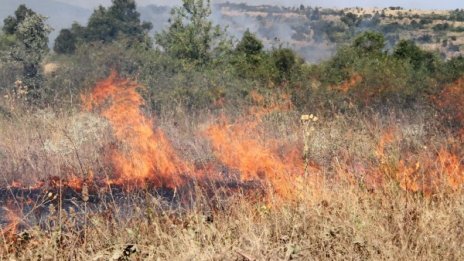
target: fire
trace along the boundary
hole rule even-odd
[[[399,163],[396,177],[400,185],[403,189],[415,192],[421,191],[427,195],[430,195],[445,190],[458,191],[464,184],[464,166],[457,155],[449,150],[442,148],[434,155],[425,154],[419,155],[417,160],[403,160]]]
[[[433,97],[432,99],[437,106],[444,114],[446,120],[454,125],[458,128],[457,132],[461,139],[464,139],[464,76],[453,83],[446,86],[444,88],[437,97]]]
[[[464,166],[457,153],[443,147],[439,149],[437,153],[433,153],[426,149],[414,155],[406,153],[400,154],[400,160],[395,163],[388,162],[385,152],[385,147],[394,142],[400,139],[395,133],[393,128],[389,128],[381,137],[375,152],[380,161],[379,165],[370,172],[371,176],[380,173],[388,175],[396,180],[401,188],[407,191],[416,192],[421,192],[426,195],[430,195],[449,188],[453,191],[459,190],[464,184]]]
[[[2,207],[3,212],[6,219],[8,221],[6,226],[0,231],[4,235],[12,235],[16,233],[18,229],[18,228],[21,224],[21,219],[20,214],[16,213],[17,212],[13,210],[11,210],[15,208]]]
[[[276,153],[270,142],[266,144],[262,143],[255,135],[253,123],[236,123],[232,124],[222,121],[221,123],[215,124],[208,127],[206,133],[211,142],[217,158],[228,167],[239,171],[241,180],[245,181],[252,180],[261,180],[268,181],[277,194],[285,198],[293,198],[295,190],[292,184],[298,171],[301,171],[304,167],[304,162],[293,153],[289,153],[286,157],[282,157]]]
[[[337,89],[338,89],[344,93],[346,93],[358,85],[363,79],[363,78],[360,74],[356,73],[353,75],[347,80],[340,85]]]
[[[394,127],[387,129],[387,131],[381,135],[380,139],[375,151],[375,155],[382,161],[384,161],[385,155],[385,147],[390,144],[394,142],[397,138],[395,134],[396,128],[392,128]]]
[[[115,73],[112,73],[109,78],[98,83],[92,92],[88,95],[83,97],[84,108],[89,111],[96,111],[108,120],[112,127],[115,138],[119,144],[110,151],[110,160],[118,177],[118,181],[141,183],[147,180],[153,181],[156,186],[173,188],[182,184],[182,174],[188,170],[187,164],[178,157],[165,135],[161,130],[153,128],[154,122],[142,113],[141,108],[144,104],[143,98],[137,91],[139,85],[134,82],[127,80],[119,79]]]
[[[448,186],[455,190],[459,189],[464,183],[464,166],[461,161],[456,154],[454,154],[444,149],[441,149],[438,154],[437,159],[437,170],[445,176]]]
[[[256,92],[252,92],[251,96],[254,102],[259,104],[250,109],[251,116],[239,118],[235,122],[231,122],[223,116],[217,123],[211,125],[206,129],[205,134],[210,141],[216,156],[218,160],[232,169],[239,170],[241,181],[257,180],[261,180],[269,184],[272,189],[280,196],[284,198],[291,199],[295,198],[296,194],[295,185],[295,178],[301,175],[304,168],[304,162],[297,148],[290,148],[289,152],[282,156],[277,151],[280,141],[277,139],[260,140],[263,134],[258,130],[263,116],[276,111],[288,111],[291,107],[291,103],[287,95],[280,97],[282,101],[278,103],[273,102],[266,104],[265,98]]]

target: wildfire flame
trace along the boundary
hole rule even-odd
[[[118,145],[110,151],[110,159],[113,166],[118,177],[118,181],[141,183],[148,179],[154,181],[156,186],[173,188],[182,184],[182,174],[188,170],[188,166],[177,155],[165,135],[161,130],[153,128],[155,122],[143,114],[140,108],[145,104],[142,96],[137,92],[138,84],[128,80],[118,78],[117,74],[113,72],[107,79],[99,82],[90,94],[82,97],[84,108],[89,111],[98,111],[100,115],[106,118],[111,125]]]
[[[279,139],[268,139],[265,141],[260,141],[261,133],[258,127],[262,120],[262,117],[271,113],[276,112],[288,111],[292,106],[289,97],[285,95],[281,96],[279,102],[271,102],[267,104],[264,97],[256,92],[251,92],[251,98],[260,106],[255,106],[250,109],[250,117],[241,117],[231,124],[224,115],[217,123],[211,125],[206,129],[205,134],[211,143],[216,156],[221,162],[231,168],[239,171],[241,180],[245,181],[252,180],[262,180],[268,183],[277,194],[286,199],[294,199],[297,192],[294,184],[296,176],[301,176],[304,165],[303,160],[297,148],[292,148],[284,156],[277,154]]]
[[[347,93],[348,92],[358,85],[361,81],[362,83],[363,78],[360,74],[356,73],[355,74],[338,86],[338,89],[337,87],[333,89],[337,89],[343,92],[343,93]]]
[[[375,153],[381,162],[372,173],[380,173],[387,174],[395,179],[401,188],[407,191],[417,192],[421,192],[426,195],[430,195],[446,189],[450,189],[454,192],[464,185],[464,166],[458,155],[451,150],[443,147],[439,149],[437,153],[433,153],[426,149],[418,154],[414,155],[407,154],[401,155],[401,159],[393,166],[389,166],[390,162],[387,161],[387,156],[385,152],[385,147],[400,139],[396,134],[393,127],[384,133],[380,139]]]
[[[439,109],[441,109],[445,116],[446,120],[452,123],[458,127],[458,136],[460,136],[461,140],[464,140],[464,77],[462,77],[453,83],[446,86],[443,89],[438,95],[437,97],[432,97],[432,99]]]
[[[185,176],[194,177],[207,177],[222,178],[214,174],[217,170],[196,170],[178,156],[163,132],[159,129],[153,129],[154,121],[144,115],[141,110],[144,100],[137,91],[139,85],[134,82],[118,78],[115,72],[106,79],[98,83],[91,93],[82,97],[84,108],[88,111],[96,112],[108,120],[111,125],[118,144],[110,150],[109,160],[117,175],[116,180],[111,180],[112,183],[125,183],[133,181],[140,183],[150,180],[155,180],[154,186],[175,188],[182,185]],[[262,117],[276,111],[287,111],[293,107],[288,95],[282,95],[279,102],[267,102],[265,98],[256,92],[251,93],[252,100],[258,105],[250,108],[249,113],[251,117],[243,117],[230,125],[224,116],[215,124],[210,125],[204,133],[211,142],[217,159],[231,170],[237,170],[242,181],[260,180],[264,183],[268,183],[277,194],[286,198],[294,197],[295,191],[292,181],[297,173],[303,170],[303,162],[297,147],[288,150],[285,156],[279,155],[277,151],[279,143],[277,139],[264,142],[260,141],[261,134],[257,128],[261,121]],[[79,180],[72,180],[69,184],[80,184]]]

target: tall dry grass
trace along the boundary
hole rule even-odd
[[[447,131],[426,107],[408,111],[392,111],[386,114],[372,112],[356,112],[344,114],[317,113],[320,117],[309,141],[309,156],[314,169],[307,178],[296,179],[293,184],[298,196],[291,200],[283,200],[269,191],[270,196],[261,197],[246,191],[238,191],[226,197],[220,194],[219,190],[212,194],[204,187],[194,186],[190,191],[192,200],[188,206],[175,205],[149,191],[130,194],[119,204],[108,198],[97,207],[84,209],[80,203],[62,210],[60,201],[48,201],[48,215],[42,218],[40,227],[18,215],[23,233],[12,234],[2,233],[0,240],[0,259],[11,260],[310,260],[377,260],[381,259],[400,260],[462,260],[464,255],[461,244],[464,240],[464,199],[461,186],[456,190],[440,190],[430,195],[421,192],[405,191],[392,173],[397,170],[401,157],[407,154],[419,155],[425,151],[437,151],[441,148],[457,144],[453,134]],[[114,142],[107,121],[95,115],[75,111],[57,112],[45,110],[26,113],[17,107],[10,116],[0,116],[0,175],[2,187],[16,180],[26,184],[52,176],[64,177],[84,175],[90,169],[97,175],[111,175],[105,163],[104,147]],[[182,157],[200,166],[216,160],[208,141],[199,135],[213,115],[206,113],[192,118],[187,112],[181,110],[163,115],[157,121]],[[265,116],[261,127],[262,139],[277,137],[286,142],[303,148],[299,112],[288,111]],[[379,140],[391,129],[397,139],[384,145],[379,156]],[[384,177],[369,177],[373,171]]]

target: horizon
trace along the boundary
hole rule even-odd
[[[213,0],[211,4],[228,2],[233,3],[244,3],[248,5],[263,5],[298,6],[302,4],[306,6],[319,6],[329,8],[347,8],[351,7],[378,8],[383,8],[393,6],[400,6],[406,9],[438,10],[452,10],[458,8],[464,8],[464,4],[459,0],[430,1],[419,1],[415,0],[409,1],[396,0],[394,1],[372,0],[360,0],[356,1],[342,0],[315,0],[311,1],[293,0],[272,0],[268,1],[264,0],[254,0],[250,1],[236,0]],[[112,0],[76,0],[71,3],[67,0],[53,0],[55,1],[65,3],[71,5],[78,6],[83,8],[92,9],[100,5],[109,6]],[[136,0],[136,2],[139,6],[156,5],[173,6],[178,5],[183,1],[177,0]],[[19,4],[22,0],[18,0]]]

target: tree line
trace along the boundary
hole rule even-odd
[[[58,86],[66,79],[75,79],[72,87],[75,92],[83,78],[105,71],[102,67],[116,67],[123,74],[137,74],[151,89],[152,105],[154,109],[164,102],[158,99],[173,101],[173,96],[192,106],[205,103],[207,107],[225,95],[230,99],[244,99],[253,87],[267,90],[277,87],[291,93],[295,104],[304,108],[323,103],[336,104],[341,107],[347,99],[362,104],[384,104],[390,102],[401,104],[409,104],[419,101],[426,95],[438,90],[437,86],[453,81],[464,73],[464,59],[460,56],[447,61],[442,60],[437,53],[422,50],[411,40],[402,40],[390,50],[386,48],[387,41],[382,33],[368,31],[360,33],[351,43],[340,48],[331,59],[316,65],[309,64],[291,49],[281,45],[265,48],[263,41],[248,29],[239,40],[235,40],[228,36],[226,29],[214,24],[209,18],[211,14],[210,2],[203,0],[183,0],[181,5],[172,9],[167,28],[151,37],[149,32],[153,24],[141,20],[134,0],[113,0],[109,7],[99,7],[94,10],[86,25],[75,23],[69,28],[61,30],[53,45],[54,54],[50,54],[47,44],[51,29],[46,23],[46,18],[23,5],[19,6],[15,13],[5,19],[0,38],[0,49],[3,58],[22,67],[21,80],[29,89],[33,98],[63,91]],[[68,74],[62,78],[50,79],[45,85],[40,66],[46,57],[68,61]],[[340,92],[333,87],[345,83],[354,76],[361,76],[347,92]],[[354,17],[347,16],[345,23],[358,23]],[[163,98],[160,91],[170,94]],[[84,63],[89,69],[81,68]]]

